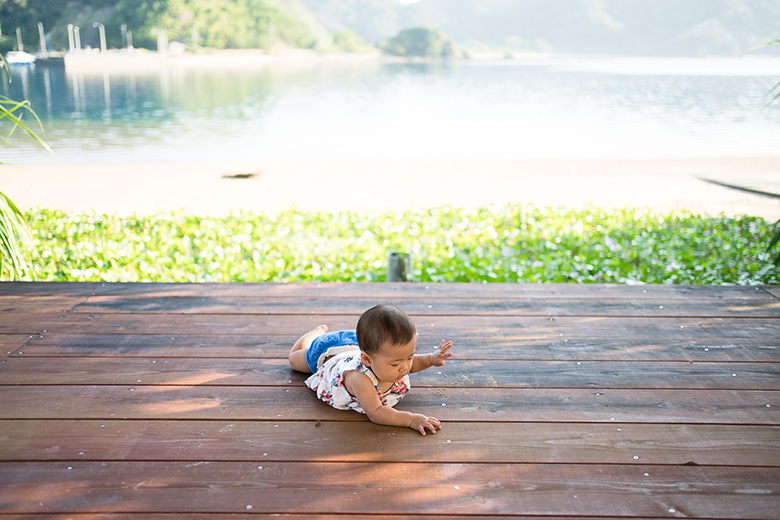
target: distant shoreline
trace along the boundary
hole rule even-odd
[[[71,68],[117,68],[156,67],[168,65],[185,66],[225,66],[255,64],[331,62],[336,63],[431,63],[497,61],[530,61],[580,59],[587,60],[635,59],[656,60],[752,60],[768,62],[780,62],[780,56],[747,54],[741,57],[669,57],[602,55],[577,55],[531,52],[501,52],[497,51],[469,52],[467,56],[456,58],[440,58],[406,57],[387,55],[379,51],[358,53],[320,51],[305,49],[274,49],[269,55],[264,49],[229,49],[207,50],[198,53],[188,52],[177,54],[162,54],[146,49],[136,49],[130,52],[122,50],[113,50],[103,54],[94,48],[78,53],[65,53],[65,66]]]
[[[505,53],[475,53],[468,58],[444,58],[403,57],[384,54],[380,51],[358,53],[319,51],[304,49],[273,49],[270,54],[261,49],[231,49],[209,50],[197,53],[189,52],[167,55],[144,49],[137,49],[130,52],[115,50],[103,54],[93,48],[79,53],[65,53],[65,68],[85,69],[94,68],[126,68],[172,66],[215,66],[284,64],[300,64],[325,62],[330,63],[437,63],[469,61],[510,59]],[[510,58],[536,60],[553,58],[554,56],[541,53],[517,53]]]
[[[394,61],[379,53],[321,53],[313,50],[297,49],[283,49],[272,51],[270,55],[260,49],[233,49],[206,51],[200,53],[162,54],[144,49],[137,49],[131,52],[115,51],[103,54],[94,50],[77,53],[65,53],[65,68],[120,67],[158,66],[173,65],[215,65],[220,66],[252,63],[261,64],[281,62],[304,62],[317,60],[362,62],[377,61]]]

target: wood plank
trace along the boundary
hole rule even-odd
[[[606,390],[595,387],[587,389],[552,389],[534,388],[512,389],[467,389],[423,388],[413,389],[396,408],[433,415],[443,421],[487,422],[646,423],[780,425],[780,393],[773,391],[723,390]],[[0,386],[0,419],[157,419],[262,420],[275,421],[280,425],[289,420],[366,421],[365,417],[355,412],[337,410],[317,400],[312,391],[293,381],[285,387],[198,386],[186,387],[158,386]]]
[[[295,520],[341,520],[345,519],[345,514],[318,514],[274,513],[269,515],[246,513],[239,514],[196,513],[191,512],[183,513],[156,513],[102,513],[98,514],[78,513],[68,513],[67,520],[113,520],[156,519],[160,518],[181,520],[245,520],[257,518],[267,518]],[[17,514],[7,515],[0,512],[0,519],[12,518],[16,520],[22,518],[62,520],[62,514],[57,513],[26,515],[21,517]],[[362,516],[371,520],[420,520],[421,516],[416,514],[384,515],[372,515]],[[518,514],[509,516],[505,515],[490,515],[490,520],[514,520],[522,518],[539,518],[535,515],[528,515]],[[485,515],[458,515],[458,520],[485,520]],[[580,517],[566,516],[544,516],[545,520],[573,520]],[[424,520],[452,520],[452,516],[426,515]],[[657,520],[649,517],[630,517],[634,520]]]
[[[29,343],[31,339],[30,335],[22,334],[16,334],[6,335],[0,334],[0,358],[6,357],[17,351]]]
[[[552,337],[649,338],[678,340],[713,338],[777,339],[780,335],[780,320],[773,318],[625,318],[603,317],[502,317],[490,316],[468,317],[463,316],[453,317],[421,317],[414,321],[419,332],[426,335],[435,333],[454,338],[465,335],[495,337],[505,336]],[[0,333],[7,334],[51,332],[49,333],[136,334],[248,335],[301,334],[325,322],[333,330],[355,328],[358,316],[302,316],[288,315],[266,316],[238,315],[141,315],[83,314],[71,313],[56,315],[23,315],[9,323],[0,323]]]
[[[770,294],[779,299],[780,299],[780,286],[776,285],[772,285],[774,286],[765,286],[764,289]]]
[[[395,298],[392,303],[402,308],[411,316],[480,316],[484,315],[505,316],[601,316],[666,317],[670,316],[701,317],[780,317],[780,301],[768,296],[765,301],[747,300],[622,300],[592,299],[570,300],[518,299],[475,298],[428,299]],[[263,298],[151,297],[89,296],[72,311],[82,313],[169,313],[192,314],[277,314],[358,315],[378,303],[378,299],[360,298],[289,298],[267,297]]]
[[[239,514],[196,513],[191,512],[183,513],[156,513],[102,513],[98,514],[78,513],[68,513],[67,520],[113,520],[156,519],[160,518],[181,520],[245,520],[257,518],[268,518],[294,520],[341,520],[345,519],[345,514],[318,514],[274,513],[269,515],[246,513]],[[13,518],[13,519],[26,518],[62,520],[62,515],[58,513],[46,513],[22,516],[16,514],[7,515],[0,512],[0,519]],[[372,515],[362,516],[371,520],[420,520],[421,516],[416,514],[384,515]],[[539,518],[535,515],[514,514],[510,516],[504,515],[490,515],[490,520],[514,520],[522,518]],[[485,520],[485,515],[458,515],[458,520]],[[573,520],[580,517],[568,516],[544,516],[545,520]],[[452,516],[426,515],[424,520],[452,520]],[[630,517],[634,520],[657,520],[649,517]]]
[[[162,297],[166,296],[201,297],[256,297],[323,298],[332,297],[390,299],[402,297],[443,298],[490,298],[511,299],[515,298],[606,299],[626,299],[634,301],[641,299],[730,299],[767,300],[768,292],[763,287],[696,285],[675,285],[655,284],[636,286],[617,284],[522,284],[500,283],[483,284],[467,283],[345,283],[339,282],[287,283],[159,283],[53,282],[0,282],[0,296],[96,296],[100,295]]]
[[[0,314],[7,316],[22,313],[36,313],[40,312],[53,313],[69,312],[82,302],[86,301],[86,297],[51,296],[41,297],[11,296],[0,297]]]
[[[602,360],[744,362],[780,362],[780,338],[752,339],[737,338],[727,339],[693,339],[678,340],[647,338],[612,339],[608,338],[512,337],[486,337],[462,336],[454,339],[458,360],[492,359],[521,360]],[[65,334],[47,333],[34,336],[22,352],[27,356],[61,357],[110,356],[126,358],[137,357],[149,358],[172,357],[251,358],[285,358],[298,335],[218,335],[205,335],[121,334]],[[424,349],[437,344],[441,338],[424,330],[418,339],[418,348]],[[29,335],[12,336],[27,339]],[[0,335],[0,342],[7,336]]]
[[[206,295],[195,285],[101,284],[98,297],[68,313],[47,306],[95,287],[63,283],[66,293],[47,296],[3,296],[6,286],[0,284],[0,307],[7,302],[12,320],[0,320],[0,339],[26,345],[0,362],[0,459],[0,518],[23,510],[36,517],[48,511],[52,518],[105,511],[107,515],[188,517],[197,509],[204,518],[301,512],[291,518],[362,516],[391,512],[387,519],[434,513],[448,519],[461,512],[476,518],[488,515],[698,517],[771,517],[778,509],[780,399],[780,332],[776,297],[766,288],[661,288],[519,287],[422,286],[413,284],[345,285],[213,284]],[[333,328],[356,320],[364,305],[378,296],[411,307],[421,333],[421,347],[448,336],[456,341],[459,356],[441,370],[433,369],[413,376],[414,391],[397,407],[435,415],[445,422],[440,434],[422,437],[411,430],[378,426],[357,413],[337,411],[320,402],[287,367],[286,353],[297,336],[323,320]],[[251,510],[234,505],[245,496],[262,501]],[[278,473],[255,476],[258,465]]]
[[[378,514],[517,514],[603,516],[666,516],[680,514],[688,517],[775,519],[780,505],[780,468],[689,467],[673,466],[659,470],[658,466],[507,464],[314,463],[278,462],[259,465],[255,462],[119,462],[54,462],[0,463],[0,481],[8,483],[0,489],[0,501],[6,513],[73,512],[236,512],[274,513],[280,511],[308,513]]]
[[[0,461],[100,461],[123,460],[231,461],[412,462],[606,464],[703,465],[780,467],[780,437],[775,426],[747,426],[648,424],[484,423],[476,427],[471,423],[449,422],[432,440],[418,441],[419,434],[407,428],[389,428],[366,422],[346,424],[339,422],[286,422],[275,428],[275,423],[258,421],[168,421],[23,420],[0,422]],[[386,445],[386,449],[376,450],[377,443]]]
[[[643,362],[601,361],[467,361],[452,359],[443,367],[434,367],[410,376],[413,387],[475,388],[480,387],[505,388],[581,388],[598,387],[604,389],[634,388],[639,389],[709,389],[780,390],[780,360],[776,363]],[[32,358],[17,355],[0,361],[0,386],[25,384],[84,385],[159,385],[261,386],[284,385],[289,379],[301,384],[307,376],[293,371],[286,359],[179,358],[154,360],[135,358]]]

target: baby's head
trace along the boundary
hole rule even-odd
[[[360,318],[357,325],[356,335],[361,350],[371,356],[383,348],[403,346],[411,342],[416,335],[416,329],[410,317],[402,310],[394,305],[386,304],[379,304],[366,311]]]
[[[396,380],[405,375],[411,370],[411,363],[416,346],[417,333],[414,324],[408,315],[398,307],[388,304],[380,304],[366,311],[360,318],[357,325],[356,333],[363,360],[366,365],[371,367],[375,374],[380,380],[389,381]]]

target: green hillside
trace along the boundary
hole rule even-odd
[[[780,1],[770,0],[421,0],[407,5],[395,0],[0,0],[1,50],[8,50],[15,41],[14,29],[21,26],[25,45],[38,49],[37,22],[43,22],[53,48],[59,49],[67,47],[67,24],[79,25],[83,45],[98,46],[98,31],[91,25],[96,21],[104,24],[109,47],[123,47],[121,25],[132,31],[135,47],[157,48],[154,27],[166,27],[170,39],[189,44],[196,26],[201,46],[216,48],[265,48],[272,31],[275,44],[297,48],[328,48],[342,30],[354,40],[358,37],[371,45],[398,37],[402,30],[425,27],[448,35],[458,47],[473,50],[496,50],[506,52],[538,52],[594,54],[674,56],[743,56],[752,46],[780,38]],[[779,54],[779,45],[758,50],[756,54]],[[350,43],[336,46],[342,48],[357,47]]]
[[[319,43],[315,33],[328,36],[327,30],[318,30],[271,1],[260,0],[82,0],[75,2],[53,2],[49,0],[0,0],[0,19],[4,36],[12,35],[16,27],[21,27],[25,46],[38,49],[37,22],[43,22],[51,46],[56,49],[67,48],[67,24],[79,25],[82,45],[99,46],[99,31],[92,26],[93,22],[104,23],[108,47],[122,48],[124,44],[121,26],[132,32],[134,47],[156,49],[157,38],[153,31],[157,27],[167,28],[169,40],[190,44],[195,27],[199,45],[214,48],[267,48],[270,34],[274,39],[274,45],[284,45],[296,48],[314,48]]]
[[[780,3],[776,0],[424,0],[401,6],[397,0],[300,0],[331,33],[347,27],[371,43],[393,37],[404,28],[425,26],[442,30],[459,45],[473,49],[491,49],[512,52],[535,51],[586,54],[677,56],[742,56],[754,45],[776,39],[780,36]],[[756,53],[777,54],[780,49],[765,48]]]

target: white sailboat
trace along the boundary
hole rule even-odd
[[[21,32],[19,27],[16,28],[17,44],[18,51],[9,51],[4,58],[9,65],[27,65],[35,63],[36,57],[32,54],[24,52],[24,49],[21,38]]]
[[[10,65],[27,65],[35,63],[36,57],[32,54],[21,51],[9,51],[5,57],[6,62]]]

